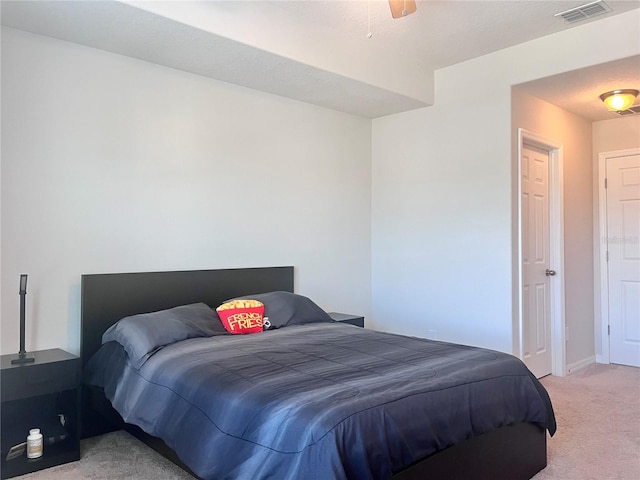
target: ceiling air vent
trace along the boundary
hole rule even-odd
[[[554,15],[556,17],[562,17],[566,23],[573,23],[577,22],[602,14],[612,11],[612,10],[603,0],[598,0],[581,6],[570,9]]]
[[[614,112],[621,116],[625,116],[629,115],[640,114],[640,105],[635,105],[637,106],[633,106],[626,110],[622,111]]]

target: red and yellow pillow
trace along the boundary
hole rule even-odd
[[[239,300],[233,300],[220,305],[216,310],[226,330],[233,334],[249,334],[263,331],[264,323],[264,304],[256,300],[248,299],[243,299]]]

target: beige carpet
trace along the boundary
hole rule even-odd
[[[542,382],[549,392],[555,410],[558,427],[556,435],[548,440],[548,467],[533,478],[537,480],[559,479],[566,480],[640,480],[640,369],[622,366],[594,364],[563,378],[550,376],[543,378]]]
[[[533,478],[537,480],[640,480],[640,369],[610,365],[593,365],[565,377],[546,377],[542,381],[549,392],[555,409],[558,423],[558,432],[548,443],[548,467]],[[119,431],[82,441],[80,461],[15,478],[25,480],[194,480],[192,477],[123,431]]]
[[[27,480],[194,480],[194,477],[169,461],[123,430],[87,439],[81,442],[81,460],[17,477],[13,479]]]

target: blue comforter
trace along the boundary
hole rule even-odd
[[[205,479],[386,479],[421,458],[472,436],[525,420],[555,432],[554,414],[546,391],[519,359],[499,352],[372,331],[337,323],[294,325],[253,335],[194,338],[168,345],[156,352],[138,369],[134,368],[121,347],[113,342],[104,345],[88,365],[88,383],[103,387],[106,395],[126,422],[135,424],[154,436],[161,437],[197,475]]]

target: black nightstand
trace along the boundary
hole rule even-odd
[[[335,312],[329,312],[328,315],[334,320],[342,323],[346,323],[354,325],[360,327],[364,327],[364,316],[346,314]]]
[[[17,365],[11,364],[11,359],[18,355],[1,355],[0,388],[0,421],[1,449],[0,470],[2,480],[80,459],[79,387],[81,358],[59,349],[42,350],[28,353],[35,358],[35,362]],[[18,458],[6,460],[9,448],[25,441],[31,428],[39,428],[44,437],[43,455],[37,459],[27,459],[25,450]],[[64,428],[61,424],[59,415],[63,415],[66,421]],[[55,443],[48,445],[49,439],[52,435],[56,437]]]

